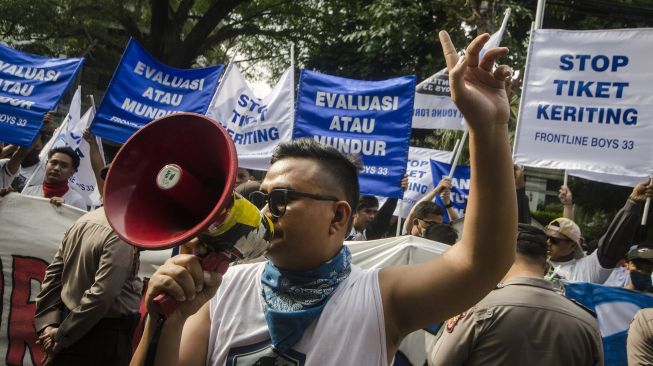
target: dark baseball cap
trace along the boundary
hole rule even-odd
[[[627,254],[627,260],[642,259],[646,260],[653,261],[653,248],[649,245],[643,245],[633,245],[630,249]]]

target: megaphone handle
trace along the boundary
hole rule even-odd
[[[201,258],[201,264],[203,269],[210,272],[217,272],[223,275],[227,270],[231,261],[231,259],[225,252],[211,252],[205,257]],[[179,307],[180,303],[165,293],[161,293],[154,298],[153,301],[154,305],[158,307],[159,312],[163,314],[167,317],[169,316]]]

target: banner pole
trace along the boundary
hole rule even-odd
[[[542,28],[543,20],[545,5],[545,0],[538,0],[537,4],[535,22],[535,29],[540,29]]]
[[[452,150],[453,153],[449,162],[449,164],[453,164],[453,161],[455,157],[455,152],[456,152],[461,140],[459,139],[457,139],[455,144]]]
[[[91,93],[89,96],[91,104],[94,110],[96,110],[96,106],[95,102],[94,97]]]
[[[402,211],[402,207],[403,199],[399,199],[398,204],[397,227],[396,225],[396,235],[394,236],[400,236],[401,234],[401,226],[402,219],[401,215]]]
[[[566,169],[564,171],[563,182],[563,186],[566,187],[568,186],[568,173]]]
[[[642,215],[641,226],[646,226],[647,221],[648,217],[649,209],[650,211],[651,197],[647,198],[645,202],[644,211]],[[649,179],[653,179],[653,175],[649,175]]]
[[[452,178],[454,172],[458,164],[459,159],[468,136],[468,129],[465,129],[465,130],[461,139],[460,138],[460,143],[456,152],[455,155],[450,171],[448,175],[448,178]]]

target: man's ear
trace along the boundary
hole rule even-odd
[[[331,227],[334,231],[338,231],[343,228],[346,230],[349,225],[349,222],[352,216],[352,210],[350,205],[345,201],[337,201],[335,204],[335,209],[334,216],[332,220]]]

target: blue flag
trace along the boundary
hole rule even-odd
[[[596,313],[603,342],[604,358],[605,365],[627,365],[626,340],[630,323],[637,311],[643,308],[653,307],[653,295],[637,292],[622,288],[599,285],[591,283],[579,282],[577,283],[565,283],[565,296],[578,302]]]
[[[162,64],[141,47],[135,40],[131,38],[115,72],[93,122],[91,133],[118,143],[123,143],[142,126],[155,119],[179,112],[192,112],[205,114],[209,106],[224,67],[220,65],[199,69],[178,69]]]
[[[361,81],[331,76],[302,69],[300,79],[293,138],[310,137],[323,144],[333,146],[345,154],[358,154],[362,159],[364,170],[358,175],[361,193],[397,198],[402,197],[400,182],[406,171],[415,85],[415,76],[408,76],[380,81]]]
[[[78,72],[84,60],[83,58],[47,58],[18,51],[0,44],[0,140],[5,142],[22,146],[30,146],[38,134],[42,126],[44,115],[49,111],[55,109],[61,98]]]
[[[461,165],[457,165],[457,166],[452,177],[452,185],[451,200],[453,204],[453,208],[457,211],[459,217],[462,217],[467,203],[470,186],[470,179],[471,171],[469,166]],[[451,164],[441,162],[431,159],[431,171],[432,173],[434,186],[437,186],[441,179],[449,174],[451,168]],[[447,211],[444,209],[444,221],[449,222],[450,220]],[[444,208],[444,204],[439,197],[436,197],[436,201],[440,206]]]

